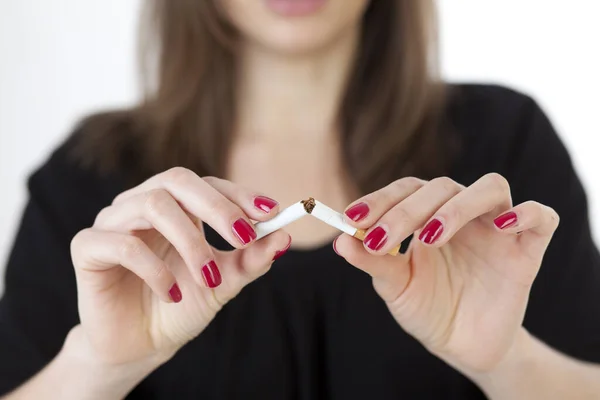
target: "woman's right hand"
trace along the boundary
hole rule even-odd
[[[266,272],[275,258],[289,247],[291,239],[287,233],[278,231],[253,244],[256,235],[249,219],[265,221],[277,214],[278,206],[275,201],[248,191],[228,181],[215,178],[202,178],[184,168],[175,168],[151,178],[138,186],[119,195],[112,204],[99,213],[93,226],[78,233],[71,243],[71,252],[76,274],[81,324],[74,329],[97,360],[108,365],[121,365],[152,360],[166,361],[182,346],[204,330],[224,304],[238,294],[243,287]],[[218,251],[206,243],[201,223],[206,223],[238,250],[228,252]]]

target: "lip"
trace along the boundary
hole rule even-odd
[[[326,4],[327,0],[266,0],[266,3],[270,10],[281,16],[290,17],[295,17],[311,15],[317,12]]]

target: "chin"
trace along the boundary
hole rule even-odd
[[[325,24],[291,24],[293,25],[271,26],[267,32],[266,29],[263,35],[258,34],[251,37],[246,36],[246,42],[260,47],[274,53],[279,53],[292,56],[319,52],[321,49],[326,49],[335,43],[349,31],[353,27],[344,27],[344,30],[333,30]]]
[[[244,42],[275,52],[291,55],[314,52],[327,47],[341,38],[358,30],[370,0],[215,0],[222,2],[229,20],[239,32]]]

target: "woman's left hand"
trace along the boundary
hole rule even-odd
[[[559,217],[553,209],[535,202],[527,202],[513,207],[508,182],[499,174],[488,174],[467,188],[447,178],[440,178],[427,182],[412,178],[401,179],[356,201],[346,211],[345,218],[356,227],[368,230],[364,243],[343,234],[334,243],[336,251],[350,263],[371,275],[376,290],[402,328],[417,339],[431,352],[465,373],[492,372],[514,347],[520,332],[531,286],[539,269],[546,249],[559,222]],[[393,258],[385,254],[415,232],[415,237],[406,253]]]

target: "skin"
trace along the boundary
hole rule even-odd
[[[357,189],[344,173],[334,117],[356,44],[360,18],[369,1],[365,0],[332,0],[316,15],[289,19],[273,14],[260,2],[221,0],[227,14],[246,40],[240,54],[242,63],[238,128],[228,167],[227,180],[198,176],[182,167],[166,171],[115,198],[113,204],[100,212],[93,226],[80,232],[72,241],[72,256],[77,278],[81,323],[72,330],[56,360],[6,399],[55,398],[100,399],[121,398],[204,329],[223,306],[247,284],[267,272],[276,253],[289,247],[291,234],[296,248],[312,248],[332,240],[338,233],[310,218],[303,219],[257,242],[242,244],[231,230],[236,219],[268,220],[278,213],[278,206],[265,213],[254,206],[255,197],[266,194],[286,205],[310,195],[339,210],[364,202],[370,211],[361,221],[347,221],[370,232],[382,226],[389,239],[378,251],[344,234],[334,241],[336,251],[351,264],[372,276],[374,287],[398,323],[433,353],[476,382],[491,399],[572,398],[587,399],[600,392],[600,368],[565,357],[532,337],[521,326],[530,288],[559,219],[553,210],[534,201],[513,206],[507,181],[497,174],[486,175],[467,189],[445,177],[427,182],[408,177],[357,200]],[[433,245],[414,239],[407,254],[393,258],[384,253],[413,232],[418,234],[434,218],[442,222],[444,232]],[[205,242],[200,222],[205,221],[237,249],[231,252],[218,252]],[[215,289],[208,288],[199,270],[213,260],[222,274],[223,283]],[[516,212],[517,224],[500,230],[493,219],[509,211]],[[184,299],[175,305],[168,294],[176,282]]]

